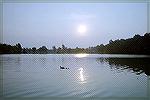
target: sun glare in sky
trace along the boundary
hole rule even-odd
[[[85,34],[87,30],[86,25],[79,25],[77,29],[77,30],[79,34],[80,35],[82,36],[87,35]]]

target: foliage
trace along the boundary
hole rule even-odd
[[[111,40],[108,42],[110,43],[105,45],[101,44],[94,47],[84,48],[75,47],[77,48],[67,48],[63,43],[61,47],[56,48],[56,46],[53,46],[52,49],[47,49],[47,47],[45,46],[43,46],[37,49],[36,47],[28,48],[22,48],[21,44],[19,43],[13,46],[6,44],[0,44],[0,54],[63,54],[61,53],[66,54],[84,53],[99,54],[132,54],[146,54],[150,55],[150,33],[146,33],[144,36],[136,35],[132,38],[126,39],[118,39],[114,41],[112,40]]]

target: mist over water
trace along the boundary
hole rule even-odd
[[[51,98],[55,97],[76,98],[89,98],[93,97],[97,98],[114,97],[131,97],[148,98],[148,83],[147,81],[150,74],[149,70],[150,62],[149,64],[150,58],[149,56],[125,55],[108,55],[102,54],[104,55],[98,54],[49,54],[45,55],[39,54],[22,55],[24,54],[18,55],[13,54],[11,55],[0,55],[0,60],[1,66],[0,66],[3,71],[3,96],[6,97],[46,97]],[[69,69],[60,69],[60,65],[61,66]]]

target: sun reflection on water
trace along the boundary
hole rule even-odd
[[[86,54],[82,53],[80,54],[75,54],[75,57],[80,58],[86,57],[90,54]]]
[[[85,78],[83,74],[83,68],[82,67],[77,70],[81,71],[79,73],[80,76],[79,76],[81,83],[86,83]]]

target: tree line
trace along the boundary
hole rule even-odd
[[[77,47],[75,48],[69,48],[62,44],[62,46],[57,48],[56,46],[52,46],[52,49],[48,49],[46,46],[42,46],[39,48],[34,47],[30,48],[23,48],[20,43],[17,43],[17,44],[13,46],[6,44],[0,44],[0,54],[69,54],[82,53],[99,54],[148,54],[149,56],[150,52],[150,33],[146,33],[144,36],[136,35],[132,38],[124,39],[110,40],[108,44],[104,45],[105,44],[101,44],[94,47],[82,48]]]

